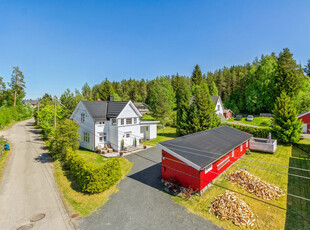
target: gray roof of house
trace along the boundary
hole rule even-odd
[[[202,169],[217,161],[237,147],[252,137],[252,135],[247,133],[228,126],[221,126],[216,128],[199,132],[192,134],[187,135],[167,141],[158,143],[198,166]]]
[[[106,120],[110,118],[114,118],[117,117],[124,108],[127,105],[128,101],[109,101],[111,102],[105,101],[81,101],[92,118],[96,121],[102,120]]]
[[[216,105],[218,100],[219,100],[220,96],[211,96],[211,98],[214,104]],[[190,99],[190,104],[192,104],[194,102],[195,98],[193,95]]]
[[[216,105],[218,100],[220,97],[221,96],[211,96],[211,98],[214,104]]]
[[[39,100],[25,99],[27,100],[22,100],[23,105],[24,104],[27,103],[34,104],[35,105],[39,103]]]

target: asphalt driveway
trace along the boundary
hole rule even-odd
[[[135,163],[126,178],[119,183],[119,192],[111,196],[109,201],[99,210],[88,217],[79,220],[79,227],[82,229],[115,229],[115,230],[160,229],[220,229],[211,222],[189,212],[183,207],[173,202],[170,196],[162,191],[160,182],[161,170],[161,152],[156,148],[152,148],[145,151],[128,156],[127,159]]]

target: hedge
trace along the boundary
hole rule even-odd
[[[255,137],[266,138],[268,138],[270,132],[272,132],[272,128],[268,127],[264,128],[266,127],[259,128],[247,126],[234,124],[226,123],[224,124],[226,125],[237,129],[251,134]]]
[[[121,177],[121,168],[120,163],[118,159],[111,159],[107,161],[104,165],[99,167],[88,163],[83,159],[74,151],[70,147],[67,150],[65,161],[64,163],[69,167],[71,172],[76,179],[80,187],[82,192],[94,194],[92,193],[98,193],[102,192],[106,190],[116,183]]]
[[[0,129],[9,124],[13,121],[19,121],[27,119],[31,117],[33,113],[33,109],[31,108],[30,104],[22,104],[24,105],[20,105],[9,107],[0,107]]]

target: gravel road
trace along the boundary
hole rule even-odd
[[[59,230],[76,228],[71,222],[56,186],[53,175],[49,156],[44,149],[44,144],[40,138],[38,132],[33,126],[34,120],[30,119],[16,124],[9,129],[4,131],[0,131],[0,135],[4,135],[12,145],[11,155],[4,173],[0,186],[0,229],[14,230],[22,226],[26,229],[55,229]],[[36,215],[44,212],[46,216],[42,219],[36,222],[29,222],[32,217],[39,219]]]

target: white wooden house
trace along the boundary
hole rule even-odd
[[[120,150],[122,141],[124,139],[124,147],[129,146],[133,146],[136,142],[138,146],[142,140],[151,139],[155,139],[157,136],[157,124],[160,121],[141,121],[142,115],[137,109],[131,101],[114,101],[111,95],[108,101],[80,101],[74,111],[70,118],[78,123],[80,126],[79,132],[81,137],[80,147],[95,151],[99,145],[103,148],[105,144],[110,144],[114,150]]]

